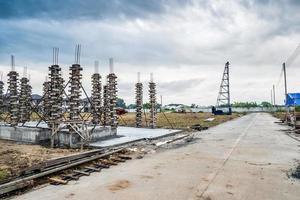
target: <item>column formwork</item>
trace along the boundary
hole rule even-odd
[[[140,73],[138,73],[138,80],[136,84],[135,85],[136,102],[136,127],[138,128],[142,127],[142,117],[143,101],[143,85],[140,81]]]
[[[29,79],[26,77],[22,77],[20,80],[21,84],[20,85],[20,93],[19,102],[20,110],[19,108],[20,118],[19,122],[24,123],[30,121],[31,109],[31,100],[32,88],[30,84],[29,83]]]
[[[157,119],[156,114],[157,114],[156,105],[156,83],[153,82],[153,76],[151,73],[151,79],[149,83],[149,95],[150,111],[150,127],[152,128],[156,128]]]

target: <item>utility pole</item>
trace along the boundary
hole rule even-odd
[[[283,63],[283,67],[284,77],[285,93],[285,102],[287,102],[287,86],[286,73],[286,68],[285,63]]]
[[[273,100],[273,93],[271,88],[271,99],[270,97],[271,101],[271,105],[273,105],[274,107]]]
[[[162,102],[162,95],[160,95],[160,104],[161,102],[160,112],[162,112],[162,105],[163,107]]]
[[[273,99],[274,107],[276,105],[275,94],[275,85],[273,85]]]

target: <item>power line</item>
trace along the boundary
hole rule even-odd
[[[294,51],[288,58],[286,61],[286,67],[288,67],[293,63],[300,53],[300,42],[297,47]]]
[[[299,55],[300,53],[300,43],[299,43],[295,50],[293,52],[287,59],[285,63],[285,67],[287,67],[291,66],[293,62],[294,62]],[[284,71],[282,67],[281,70],[277,83],[276,81],[276,86],[278,86],[279,85],[284,73]]]

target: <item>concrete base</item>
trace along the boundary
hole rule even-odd
[[[12,127],[5,124],[0,124],[0,139],[11,140],[19,142],[50,145],[51,141],[51,131],[46,124],[39,124],[36,128],[37,122],[30,122],[22,126]],[[82,142],[82,138],[77,134],[70,134],[68,129],[63,129],[56,134],[55,133],[54,139],[54,143],[57,146],[67,146],[76,147],[80,146]],[[87,130],[92,131],[89,142],[94,142],[108,138],[113,137],[117,135],[117,129],[112,129],[109,127],[105,127],[97,126],[94,128],[93,126],[89,126]]]
[[[128,143],[145,139],[153,139],[170,135],[176,134],[182,132],[182,130],[166,129],[158,128],[154,129],[146,128],[124,127],[118,127],[118,137],[113,138],[109,140],[100,140],[96,142],[91,143],[90,146],[98,148],[120,145]]]
[[[0,139],[10,140],[28,143],[32,143],[37,144],[45,142],[48,140],[50,141],[50,131],[47,129],[42,128],[24,127],[13,127],[0,125]]]

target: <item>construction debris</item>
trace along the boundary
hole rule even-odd
[[[207,122],[211,122],[215,120],[215,118],[208,118],[203,121]]]

